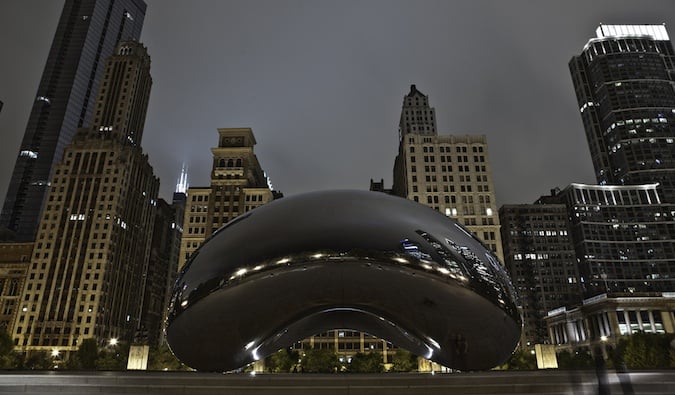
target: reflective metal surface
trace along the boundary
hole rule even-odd
[[[202,371],[226,371],[236,369],[319,332],[339,328],[359,330],[380,337],[412,352],[451,368],[469,370],[490,368],[506,360],[516,346],[521,330],[521,319],[516,309],[514,291],[507,275],[492,252],[460,225],[435,210],[409,200],[377,192],[357,191],[323,191],[282,198],[260,207],[233,220],[218,231],[193,254],[181,273],[174,287],[168,319],[167,338],[173,352],[185,364]]]

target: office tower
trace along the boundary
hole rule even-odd
[[[596,31],[596,38],[590,39],[579,56],[575,56],[570,60],[569,65],[598,183],[602,185],[632,185],[658,183],[662,200],[666,202],[675,202],[675,93],[673,86],[675,79],[675,55],[665,27],[661,25],[600,25]]]
[[[130,343],[140,327],[144,280],[150,255],[151,238],[155,216],[159,183],[140,145],[151,85],[150,60],[144,45],[133,41],[119,43],[114,55],[108,58],[96,102],[92,127],[79,129],[72,142],[65,149],[63,158],[55,168],[42,218],[40,222],[28,276],[21,300],[19,316],[14,326],[13,336],[18,350],[26,352],[55,350],[66,354],[77,349],[80,340],[94,337],[102,344],[113,337]]]
[[[0,243],[0,331],[10,332],[14,321],[18,311],[22,296],[21,291],[26,280],[29,263],[33,248],[33,243]]]
[[[70,143],[78,128],[90,126],[94,109],[94,102],[103,72],[104,60],[113,53],[118,42],[124,40],[139,40],[146,7],[142,0],[66,0],[35,98],[10,182],[0,218],[0,227],[5,227],[14,232],[16,241],[33,241],[49,189],[54,166],[61,161],[65,147]]]
[[[538,201],[532,204],[504,205],[500,207],[499,212],[504,253],[504,263],[519,297],[519,306],[522,310],[523,322],[523,331],[521,337],[521,347],[533,348],[535,344],[548,343],[549,337],[544,319],[549,311],[559,307],[579,303],[581,299],[577,261],[568,218],[567,207],[563,204],[555,204]]]
[[[187,191],[183,224],[184,229],[181,241],[181,249],[179,261],[179,271],[191,254],[214,232],[226,223],[238,216],[282,196],[272,190],[254,152],[255,139],[251,128],[219,128],[218,146],[211,149],[213,157],[210,187],[190,187]]]
[[[675,210],[675,204],[662,202],[657,184],[622,186],[572,184],[550,197],[567,206],[579,269],[581,287],[585,297],[589,297],[604,293],[669,292],[675,289]]]
[[[488,154],[487,138],[483,135],[467,135],[463,136],[445,135],[438,135],[436,124],[435,110],[429,106],[428,97],[419,91],[415,85],[411,85],[410,92],[404,97],[399,126],[399,152],[394,165],[393,193],[428,206],[456,220],[464,225],[491,248],[499,258],[503,260],[499,220],[497,212]]]

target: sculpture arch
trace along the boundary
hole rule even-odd
[[[434,210],[411,201],[377,192],[353,191],[323,191],[288,197],[269,203],[234,219],[219,230],[192,255],[174,286],[167,327],[167,339],[175,355],[188,366],[205,371],[226,371],[236,369],[319,332],[337,328],[360,330],[387,340],[398,346],[448,367],[465,370],[492,368],[507,359],[517,344],[521,329],[521,319],[516,308],[515,294],[508,277],[493,253],[459,224]]]

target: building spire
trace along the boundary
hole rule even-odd
[[[175,192],[185,194],[189,186],[187,179],[187,167],[185,163],[182,164],[181,174],[176,185],[176,189]]]

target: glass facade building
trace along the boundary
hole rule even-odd
[[[113,53],[118,42],[125,40],[139,40],[147,5],[141,0],[66,0],[35,98],[10,182],[0,218],[0,225],[14,232],[17,241],[33,241],[49,188],[53,169],[61,160],[65,148],[72,140],[78,128],[90,126],[94,109],[95,100],[104,69],[104,60]]]

